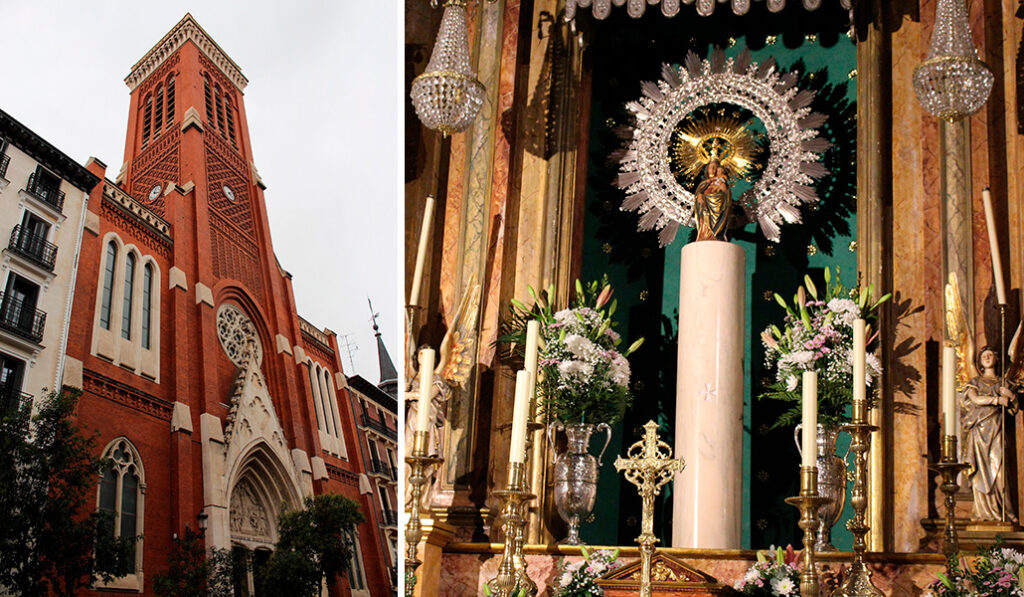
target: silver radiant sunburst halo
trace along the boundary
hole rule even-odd
[[[627,193],[621,209],[640,212],[639,230],[661,229],[659,237],[662,247],[672,242],[680,225],[693,225],[694,195],[677,181],[669,163],[672,133],[686,116],[703,107],[718,104],[731,104],[749,110],[764,126],[768,143],[768,156],[761,177],[737,199],[750,220],[758,222],[762,235],[778,243],[781,224],[801,222],[800,205],[818,202],[814,181],[828,173],[819,158],[832,144],[818,134],[827,117],[810,109],[815,92],[797,88],[797,72],[780,73],[771,57],[760,64],[752,61],[749,51],[745,49],[735,58],[726,59],[722,49],[717,49],[704,61],[691,51],[682,66],[663,65],[661,81],[642,83],[643,96],[625,105],[635,117],[635,124],[622,133],[626,146],[614,154],[621,161],[617,184]]]

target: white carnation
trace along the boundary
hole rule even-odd
[[[772,590],[775,595],[788,595],[792,594],[796,587],[794,582],[789,578],[773,578],[770,583]]]

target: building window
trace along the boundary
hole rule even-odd
[[[352,555],[348,565],[347,576],[351,590],[365,590],[366,586],[363,568],[363,561],[360,547],[355,531],[350,531],[344,534],[344,540],[349,548]]]
[[[161,134],[163,126],[164,104],[164,89],[162,86],[158,88],[156,95],[156,99],[154,111],[154,137],[158,136]]]
[[[126,258],[126,264],[124,290],[124,296],[122,318],[121,334],[124,339],[130,340],[131,336],[133,292],[134,286],[135,256],[129,252]]]
[[[151,96],[147,96],[145,103],[144,116],[143,131],[142,146],[145,147],[148,143],[150,138],[152,127],[152,120],[153,100]]]
[[[45,315],[36,311],[40,290],[38,285],[27,279],[12,273],[9,277],[5,290],[0,300],[0,327],[17,335],[30,338],[37,342],[41,342]]]
[[[98,508],[99,512],[108,514],[113,523],[110,531],[114,537],[129,537],[136,538],[135,546],[136,556],[136,573],[141,572],[141,539],[143,527],[145,482],[142,461],[135,447],[125,438],[121,437],[113,441],[104,452],[106,463],[102,469],[98,493]]]
[[[166,120],[168,127],[174,122],[175,112],[175,80],[172,74],[167,81],[166,94],[167,94],[166,105]]]
[[[206,113],[206,118],[208,126],[215,126],[212,95],[209,77],[204,74],[204,89]]]
[[[47,241],[51,225],[30,211],[26,209],[23,216],[21,223],[12,234],[10,248],[27,257],[37,265],[43,266],[48,270],[52,271],[56,260],[57,247]]]
[[[318,430],[323,430],[324,428],[323,422],[321,416],[319,405],[316,398],[317,392],[317,386],[313,376],[313,367],[309,365],[308,371],[311,388],[314,394],[314,411],[317,423]]]
[[[144,273],[142,303],[142,347],[148,350],[151,345],[151,316],[152,294],[153,269],[151,264],[146,264],[144,268]]]
[[[21,405],[22,373],[24,369],[24,362],[4,354],[0,353],[0,414],[16,411]]]
[[[227,121],[228,135],[233,147],[237,149],[237,144],[235,132],[234,117],[234,107],[230,97],[226,97],[226,111]]]
[[[225,119],[222,95],[219,86],[215,86],[215,100],[217,115],[217,126],[222,138],[226,138]]]
[[[337,410],[337,402],[333,393],[331,385],[329,372],[326,369],[322,370],[325,400],[330,406],[330,415],[334,425],[335,436],[341,439],[342,435],[340,427],[340,421]],[[325,411],[325,416],[327,415],[327,411]]]
[[[104,329],[110,330],[110,319],[116,257],[117,253],[117,245],[112,241],[108,243],[106,259],[101,303],[100,324]]]

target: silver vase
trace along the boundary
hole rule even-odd
[[[815,547],[815,551],[838,551],[831,543],[831,529],[839,521],[845,505],[848,465],[844,457],[839,457],[836,453],[836,444],[840,428],[817,424],[817,450],[816,463],[818,479],[818,494],[830,500],[818,509],[819,525]],[[795,429],[794,436],[796,440],[798,451],[802,455],[800,436],[803,424],[798,424]]]
[[[567,440],[567,450],[556,456],[554,462],[555,466],[554,477],[555,503],[560,516],[569,525],[568,536],[561,543],[571,545],[582,545],[579,535],[580,524],[591,512],[595,504],[598,475],[601,459],[611,440],[611,427],[604,422],[596,425],[583,423],[565,425],[560,422],[554,422],[548,425],[547,439],[555,451],[555,434],[559,430],[564,430]],[[590,437],[595,430],[605,431],[607,435],[605,444],[597,458],[589,453]]]

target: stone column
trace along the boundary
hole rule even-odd
[[[689,243],[682,250],[681,266],[679,340],[676,404],[675,455],[685,460],[686,468],[675,477],[672,547],[680,548],[736,549],[741,547],[743,382],[745,287],[745,251],[740,247],[721,240]]]

